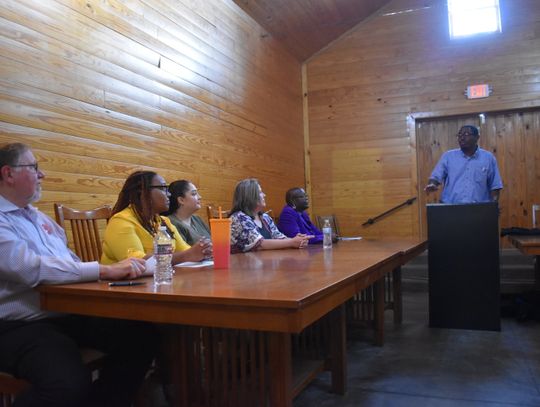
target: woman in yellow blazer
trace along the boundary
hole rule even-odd
[[[114,263],[129,257],[148,258],[153,254],[153,237],[161,225],[166,226],[167,232],[172,237],[174,250],[172,263],[175,264],[186,261],[200,261],[212,254],[211,241],[202,241],[190,247],[182,238],[175,227],[171,224],[168,218],[158,215],[162,212],[168,210],[170,193],[163,177],[151,171],[138,171],[133,173],[126,179],[113,210],[113,215],[109,221],[105,230],[101,263],[106,264]]]

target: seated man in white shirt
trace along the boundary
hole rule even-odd
[[[41,197],[41,181],[45,175],[40,169],[29,147],[19,142],[0,146],[0,265],[0,370],[29,381],[31,386],[17,397],[14,406],[129,406],[154,356],[157,340],[154,326],[145,323],[50,313],[40,309],[39,294],[33,289],[39,284],[53,284],[103,280],[132,279],[141,276],[145,269],[145,260],[130,259],[111,265],[101,265],[96,262],[84,263],[67,248],[65,233],[55,222],[31,205]],[[81,361],[79,346],[90,347],[104,351],[108,356],[98,380],[92,384],[90,373]]]

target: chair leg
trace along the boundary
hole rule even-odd
[[[392,271],[393,297],[393,316],[394,324],[402,324],[402,290],[401,271],[401,267],[399,266]]]

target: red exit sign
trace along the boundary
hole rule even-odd
[[[491,90],[488,84],[479,84],[477,85],[472,85],[467,87],[465,94],[468,100],[469,99],[486,98],[490,95],[491,91]]]

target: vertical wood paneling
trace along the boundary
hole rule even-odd
[[[416,124],[416,137],[418,150],[417,153],[419,188],[424,188],[435,166],[444,152],[450,149],[454,149],[459,147],[456,137],[459,129],[464,125],[474,125],[480,129],[480,121],[478,115],[471,115],[462,117],[454,117],[443,119],[437,119],[425,121],[418,121]],[[421,193],[418,197],[418,205],[420,209],[421,225],[422,225],[421,236],[427,237],[427,217],[425,204],[430,203],[436,203],[440,201],[441,189],[439,191],[429,194]],[[479,144],[485,149],[491,150],[489,147],[489,136],[482,134]]]
[[[312,198],[312,209],[315,214],[336,213],[344,234],[360,234],[366,236],[391,235],[409,235],[419,233],[418,202],[372,226],[364,228],[358,226],[364,221],[417,194],[425,182],[417,171],[414,149],[418,140],[407,131],[412,118],[464,115],[540,106],[540,30],[540,1],[502,2],[503,32],[497,35],[484,35],[458,40],[448,39],[446,4],[445,0],[393,0],[384,8],[307,62]],[[489,98],[470,101],[462,96],[467,85],[487,82],[493,87],[493,93]],[[519,199],[530,199],[530,193],[524,186],[517,192],[521,198],[512,198],[503,190],[503,199],[509,203],[507,211],[522,211]],[[504,163],[504,154],[514,156],[524,149],[522,144],[505,144],[496,156]],[[515,138],[512,121],[496,126],[502,137]],[[534,165],[527,169],[523,166],[510,181],[522,184],[525,171],[538,171]],[[539,189],[539,177],[531,175],[534,181],[531,189]],[[537,154],[528,149],[527,166]],[[520,220],[508,212],[508,222]]]
[[[193,1],[189,0],[4,0],[0,7],[0,143],[18,141],[30,144],[47,176],[40,208],[52,215],[52,202],[62,202],[71,207],[85,209],[113,203],[126,176],[136,169],[153,169],[170,181],[186,177],[197,183],[206,203],[229,207],[235,182],[246,177],[259,177],[266,193],[268,206],[278,212],[283,203],[283,192],[291,186],[304,184],[301,66],[277,41],[263,35],[264,30],[230,0]]]
[[[483,121],[476,115],[435,119],[417,122],[416,136],[418,141],[418,163],[420,179],[427,180],[433,168],[444,151],[458,147],[455,135],[461,126],[467,124],[476,125],[480,130],[479,146],[495,155],[504,184],[499,203],[500,217],[499,224],[504,228],[513,226],[524,227],[532,227],[531,206],[540,200],[540,181],[536,161],[539,156],[538,149],[540,145],[540,130],[537,126],[540,116],[540,109],[486,113]],[[424,205],[428,202],[439,202],[440,192],[439,192],[428,196],[420,194],[420,201],[422,212],[422,236],[427,237],[426,216]]]

